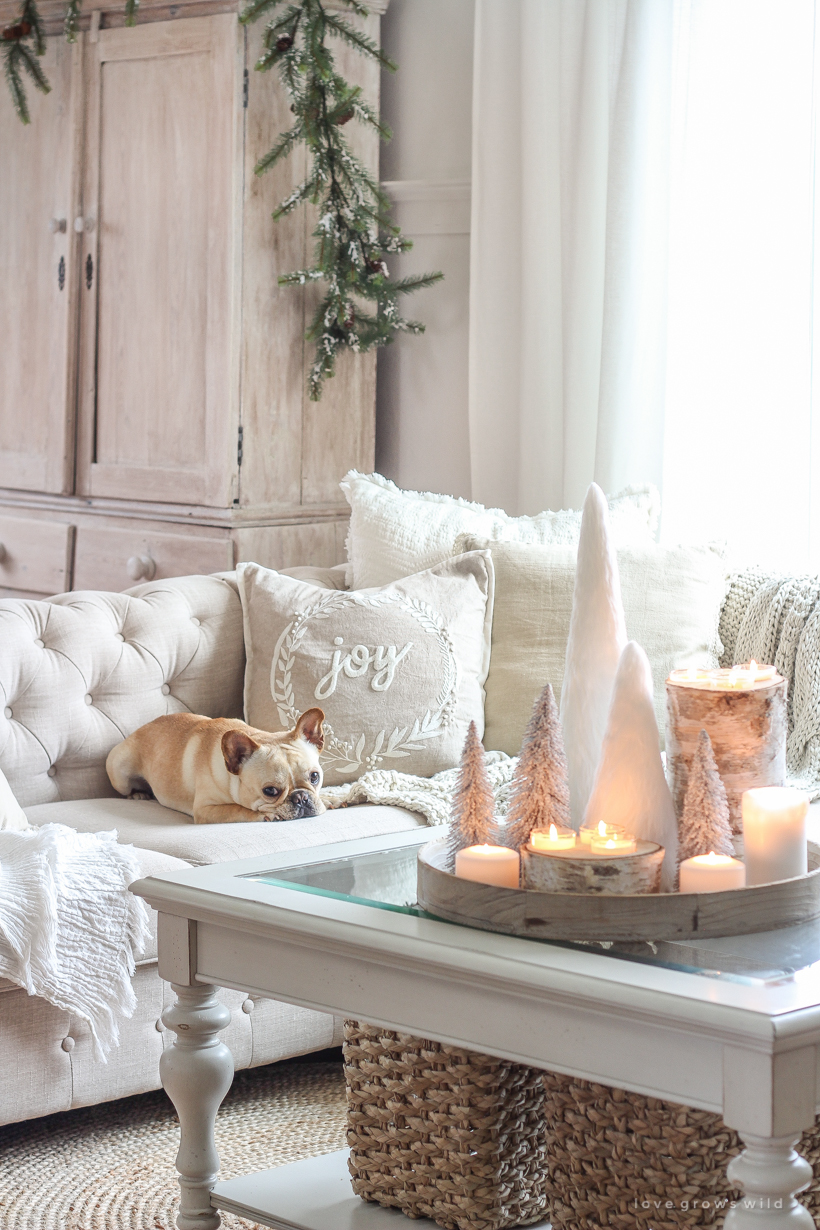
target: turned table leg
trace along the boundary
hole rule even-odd
[[[180,1146],[176,1161],[181,1191],[180,1211],[177,1220],[178,1230],[218,1230],[222,1220],[210,1203],[210,1192],[219,1171],[219,1160],[214,1141],[214,1128],[217,1111],[231,1085],[234,1068],[232,1055],[217,1035],[231,1022],[230,1010],[220,1003],[213,985],[199,984],[189,986],[173,984],[177,1002],[163,1013],[162,1022],[177,1035],[175,1041],[161,1056],[160,1073],[162,1084],[174,1105],[180,1120]]]
[[[729,1180],[743,1190],[744,1196],[726,1216],[723,1230],[814,1230],[815,1222],[808,1210],[797,1202],[795,1194],[805,1189],[811,1181],[812,1169],[808,1162],[797,1154],[794,1147],[801,1137],[793,1135],[782,1137],[761,1137],[743,1133],[745,1147],[742,1153],[730,1162],[727,1172]]]

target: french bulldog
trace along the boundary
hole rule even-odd
[[[192,815],[196,824],[257,821],[282,821],[319,815],[326,810],[318,795],[323,781],[318,757],[323,745],[323,710],[313,707],[302,714],[291,732],[271,733],[256,729],[239,720],[205,717],[187,713],[165,715],[143,726],[111,750],[105,764],[111,783],[120,794],[133,798],[156,798],[163,806]]]

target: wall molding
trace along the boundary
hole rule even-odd
[[[457,234],[470,234],[471,184],[469,180],[400,180],[382,182],[382,188],[393,204],[395,220],[405,234],[411,236]]]

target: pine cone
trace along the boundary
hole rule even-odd
[[[384,260],[380,258],[372,258],[367,261],[367,268],[374,273],[379,273],[386,277],[389,273],[388,268]]]
[[[28,21],[23,21],[7,27],[2,30],[2,39],[6,41],[17,41],[28,36],[31,32],[32,26]]]
[[[340,126],[350,121],[354,115],[354,111],[351,107],[351,109],[339,116],[335,122]]]
[[[276,46],[276,51],[283,52],[289,49],[293,46],[294,40],[291,35],[282,35],[277,39]]]

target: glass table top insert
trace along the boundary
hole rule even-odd
[[[798,926],[748,935],[699,940],[646,942],[584,943],[527,938],[523,942],[597,952],[617,959],[640,962],[714,978],[754,984],[771,984],[802,977],[820,968],[820,918]],[[258,882],[427,918],[434,918],[416,904],[416,862],[419,846],[415,844],[382,851],[330,859],[247,877]]]

